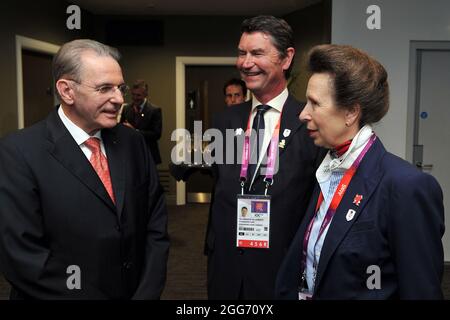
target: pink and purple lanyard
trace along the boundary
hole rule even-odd
[[[281,112],[269,145],[269,148],[267,157],[268,159],[264,181],[266,185],[265,195],[267,195],[268,186],[273,184],[273,177],[275,169],[275,165],[279,136],[281,117]],[[240,177],[242,194],[244,194],[244,188],[247,178],[249,162],[250,154],[250,142],[251,126],[250,128],[251,112],[248,121],[247,129],[245,133],[244,146],[243,145],[242,164],[241,166]],[[256,160],[259,161],[259,159]]]

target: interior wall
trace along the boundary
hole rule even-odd
[[[0,74],[0,92],[2,99],[0,111],[0,137],[8,133],[17,129],[17,93],[15,36],[19,35],[59,45],[65,42],[73,39],[82,37],[89,33],[89,24],[91,15],[86,12],[82,11],[82,27],[81,31],[75,30],[68,30],[66,27],[66,20],[69,15],[65,12],[68,5],[65,1],[55,0],[24,1],[2,0],[0,3]]]
[[[326,0],[319,3],[285,16],[284,19],[289,23],[292,28],[294,33],[296,54],[294,61],[294,65],[289,86],[290,91],[299,101],[306,101],[305,93],[310,74],[306,70],[306,60],[308,52],[312,47],[319,44],[330,43],[331,39],[331,0]]]
[[[137,79],[145,79],[149,85],[149,100],[153,103],[162,108],[163,116],[163,130],[160,145],[162,160],[161,169],[167,169],[170,161],[171,148],[175,145],[170,139],[172,132],[175,128],[175,109],[176,105],[175,84],[175,62],[176,56],[236,56],[240,25],[244,17],[219,17],[183,16],[173,16],[169,17],[154,17],[154,19],[163,20],[165,29],[164,46],[117,46],[122,55],[121,63],[126,83],[132,84]],[[102,22],[106,23],[111,19],[115,19],[119,17],[104,17]]]
[[[382,63],[387,70],[390,89],[390,110],[383,120],[377,127],[377,132],[388,150],[408,160],[412,160],[412,127],[408,120],[408,92],[410,40],[435,41],[450,41],[450,22],[449,18],[450,4],[449,0],[435,0],[431,1],[421,0],[334,0],[332,4],[332,42],[338,44],[347,44],[355,46],[366,51]],[[366,25],[366,21],[369,15],[365,12],[370,5],[378,5],[381,10],[381,30],[369,30]]]

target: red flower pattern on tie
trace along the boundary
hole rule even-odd
[[[90,162],[102,182],[108,193],[114,204],[115,203],[115,199],[112,187],[112,184],[107,160],[104,154],[101,152],[100,141],[98,138],[92,137],[84,142],[84,145],[90,149],[92,153],[90,158]]]

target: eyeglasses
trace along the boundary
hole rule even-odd
[[[66,79],[72,81],[78,84],[92,89],[98,93],[102,95],[113,95],[117,89],[121,92],[122,96],[124,97],[128,94],[129,90],[129,88],[126,84],[116,85],[118,86],[108,85],[104,85],[97,87],[91,86],[77,81],[72,79]]]

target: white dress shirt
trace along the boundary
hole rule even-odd
[[[58,114],[64,125],[68,130],[71,135],[74,139],[83,152],[89,161],[92,153],[92,152],[88,147],[84,145],[84,142],[90,138],[93,137],[98,138],[100,141],[101,150],[103,154],[106,158],[106,153],[103,141],[101,135],[101,130],[97,131],[93,136],[91,136],[82,129],[72,122],[65,114],[61,105],[58,109]]]
[[[265,155],[270,142],[274,131],[279,119],[285,103],[289,95],[287,87],[280,94],[265,104],[271,107],[268,111],[264,113],[264,121],[265,125],[264,136],[262,146],[254,176],[252,178],[251,185],[252,185],[259,167]],[[252,103],[252,115],[250,123],[250,128],[252,128],[254,119],[257,113],[256,110],[256,106],[263,105],[253,94]]]

